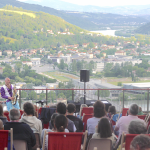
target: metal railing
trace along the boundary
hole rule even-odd
[[[86,101],[91,100],[106,100],[116,107],[117,112],[118,111],[122,111],[120,110],[125,107],[129,107],[131,104],[135,103],[143,109],[141,110],[148,112],[149,110],[149,88],[147,89],[86,89],[85,92],[86,97]],[[64,100],[78,102],[82,99],[84,98],[84,89],[17,89],[19,94],[19,104],[22,109],[22,107],[23,103],[30,100],[33,103],[35,103],[40,100],[45,100],[45,104],[47,105],[50,103],[56,103],[62,100]]]

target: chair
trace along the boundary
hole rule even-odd
[[[9,116],[9,112],[5,111],[7,112],[4,112],[4,116],[6,116],[8,121],[10,121]]]
[[[20,110],[20,120],[22,115],[23,115],[24,111]]]
[[[0,130],[0,150],[4,150],[5,148],[7,150],[8,142],[8,137],[10,132],[10,150],[13,150],[13,129],[12,128],[9,130]]]
[[[88,119],[93,117],[93,114],[85,114],[84,113],[83,118],[82,120],[84,125],[83,132],[85,132],[87,125],[87,121]]]
[[[81,116],[83,116],[83,114],[93,114],[93,107],[83,107],[82,109]]]
[[[23,140],[14,140],[13,142],[15,150],[28,150],[27,146],[27,142]]]
[[[36,143],[34,147],[32,147],[32,150],[37,150],[37,148],[41,148],[40,136],[39,133],[34,133],[36,139]]]
[[[96,146],[97,148],[97,150],[111,150],[112,148],[112,141],[109,139],[105,139],[101,138],[103,139],[92,139],[90,140],[88,145],[87,150],[93,150]]]
[[[129,108],[123,108],[122,112],[122,116],[127,116],[127,112]]]
[[[146,115],[138,115],[138,119],[139,118],[143,120],[145,120]]]
[[[45,148],[45,145],[46,135],[48,135],[48,150],[79,150],[81,149],[82,137],[84,135],[84,137],[83,150],[85,150],[85,146],[87,138],[87,131],[84,133],[83,132],[79,133],[73,133],[57,132],[46,132],[45,130],[44,137],[44,138],[42,150],[46,149]]]

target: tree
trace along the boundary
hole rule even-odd
[[[65,68],[65,64],[63,59],[62,58],[60,62],[59,69],[60,69],[64,70]]]
[[[122,86],[122,82],[118,82],[117,86],[118,84],[118,86]]]
[[[28,96],[28,99],[31,100],[35,100],[37,95],[35,91],[31,91]]]
[[[55,99],[56,101],[56,93],[54,91],[50,91],[48,94],[48,100],[52,101],[53,103]]]

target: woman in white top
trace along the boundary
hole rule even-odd
[[[87,120],[87,125],[88,135],[96,133],[95,132],[95,128],[98,124],[98,123],[102,117],[104,117],[106,114],[105,110],[105,106],[104,103],[103,103],[100,101],[96,101],[94,104],[94,117],[91,118]]]
[[[111,130],[110,124],[108,119],[105,117],[103,119],[102,117],[100,121],[99,122],[97,128],[96,126],[97,130],[96,129],[97,133],[94,133],[92,137],[92,138],[96,139],[107,138],[105,139],[110,139],[112,142],[113,145],[115,142],[115,137]]]

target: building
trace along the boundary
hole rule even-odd
[[[30,61],[23,61],[22,63],[23,65],[27,65],[32,67],[32,62]]]
[[[118,55],[126,56],[126,52],[122,50],[118,51],[116,51],[115,53],[116,57]]]
[[[33,86],[33,89],[36,89],[34,90],[37,94],[41,94],[42,92],[45,93],[46,93],[46,86]],[[40,90],[35,90],[38,89]]]
[[[88,53],[87,56],[88,58],[92,59],[93,57],[93,53]]]
[[[99,62],[101,63],[96,63],[96,70],[94,71],[99,72],[100,72],[104,70],[104,62]]]
[[[10,56],[12,55],[12,50],[7,50],[5,51],[9,57]]]
[[[2,56],[2,51],[0,51],[0,56]]]
[[[41,58],[31,58],[32,64],[33,66],[40,65]]]
[[[47,89],[54,89],[58,88],[58,84],[60,83],[47,83],[46,86]]]

